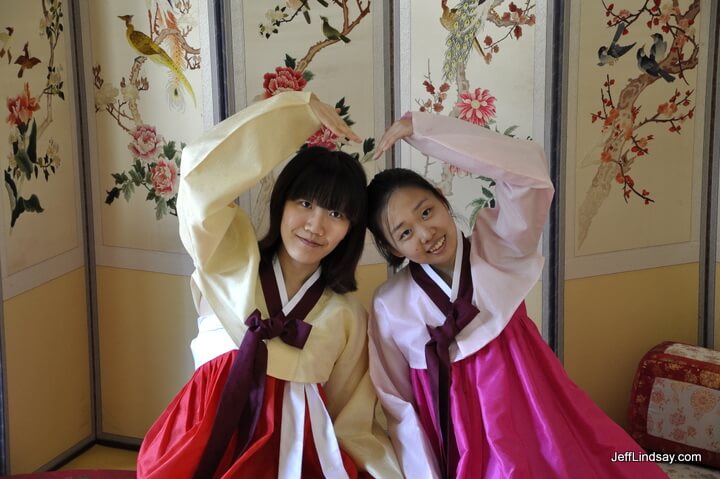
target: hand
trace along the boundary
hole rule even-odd
[[[407,119],[401,119],[392,124],[387,130],[377,145],[373,156],[373,160],[377,160],[398,141],[410,136],[413,134],[413,126],[411,117]]]
[[[322,102],[322,101],[312,93],[309,104],[311,109],[323,126],[327,127],[331,131],[338,136],[346,138],[357,143],[362,141],[360,137],[348,126],[333,106]]]

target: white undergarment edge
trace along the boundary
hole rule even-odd
[[[349,479],[349,477],[343,463],[340,449],[331,419],[327,410],[323,402],[316,384],[308,384],[306,387],[308,407],[312,432],[316,450],[318,454],[322,470],[326,478],[331,479]]]
[[[302,467],[303,445],[305,413],[305,397],[304,384],[291,382],[286,382],[284,390],[282,412],[280,447],[278,479],[300,479]]]

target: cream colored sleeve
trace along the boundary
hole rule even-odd
[[[254,308],[259,256],[256,236],[249,218],[233,201],[256,184],[277,165],[292,155],[307,138],[321,126],[309,105],[311,92],[286,92],[255,104],[219,123],[182,151],[181,176],[177,205],[180,239],[193,260],[196,269],[192,279],[238,345],[245,331],[244,320]]]
[[[333,372],[324,386],[328,409],[333,421],[336,434],[343,450],[347,452],[361,469],[365,470],[375,478],[390,479],[403,477],[392,446],[388,437],[375,418],[377,400],[368,371],[367,344],[367,314],[363,307],[353,299],[349,298],[350,307],[344,319],[346,340],[346,346],[334,365]]]

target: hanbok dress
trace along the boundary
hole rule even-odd
[[[653,462],[612,462],[616,452],[644,451],[575,385],[527,315],[523,299],[539,279],[544,261],[537,248],[554,192],[541,147],[530,141],[513,139],[457,119],[424,113],[411,113],[414,133],[406,141],[423,153],[469,173],[495,179],[496,207],[480,211],[469,239],[459,232],[452,284],[447,284],[430,266],[411,263],[385,282],[374,295],[369,327],[371,376],[386,413],[390,435],[404,474],[413,478],[514,479],[524,478],[645,479],[667,477]]]
[[[288,297],[277,257],[261,257],[255,232],[247,215],[233,201],[294,152],[320,125],[309,105],[310,93],[287,92],[253,105],[213,127],[183,151],[181,184],[177,203],[181,240],[196,264],[192,279],[192,291],[209,306],[237,347],[210,355],[151,427],[141,445],[137,466],[138,478],[212,478],[217,479],[402,477],[390,441],[375,420],[376,397],[369,378],[367,354],[367,317],[362,306],[348,295],[337,294],[324,286],[318,269],[292,298]]]

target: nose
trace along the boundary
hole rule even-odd
[[[432,239],[433,235],[433,229],[427,226],[418,226],[417,229],[417,233],[422,243],[426,243]]]
[[[323,208],[313,208],[309,214],[305,226],[305,230],[315,235],[322,236],[324,233],[324,226],[325,216],[323,213]]]

